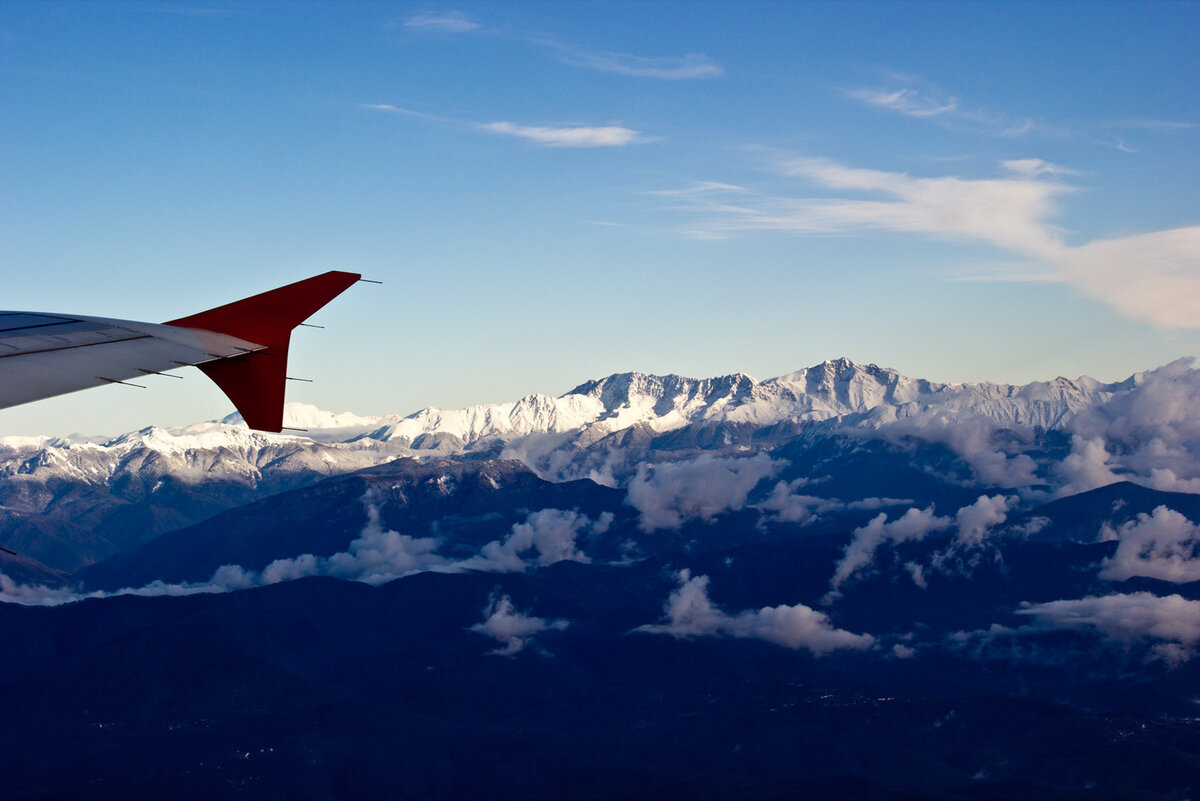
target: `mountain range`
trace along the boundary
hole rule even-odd
[[[111,437],[0,439],[0,542],[18,555],[0,555],[0,622],[11,642],[0,662],[0,686],[21,700],[9,706],[2,798],[193,796],[340,798],[409,797],[615,798],[636,795],[788,798],[1183,798],[1195,793],[1200,761],[1195,695],[1200,641],[1200,374],[1181,361],[1107,385],[1084,377],[1026,385],[938,384],[839,359],[761,383],[741,374],[706,380],[627,373],[584,383],[559,398],[532,395],[512,403],[375,418],[289,405],[293,436],[251,433],[235,419]]]

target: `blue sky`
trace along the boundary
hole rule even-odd
[[[707,376],[743,371],[762,379],[842,355],[940,381],[1022,381],[1086,374],[1110,381],[1200,351],[1200,5],[1193,3],[726,3],[252,4],[0,3],[0,263],[6,289],[3,307],[155,320],[177,317],[330,269],[352,270],[386,283],[354,287],[294,336],[292,372],[317,382],[289,387],[289,399],[366,414],[511,400],[531,392],[561,394],[584,380],[624,370]],[[149,392],[113,386],[0,412],[0,433],[114,432],[221,417],[232,407],[196,372],[185,381],[157,380]]]

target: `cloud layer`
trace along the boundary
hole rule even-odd
[[[596,537],[606,532],[614,519],[612,513],[602,513],[596,521],[576,512],[549,508],[530,512],[524,522],[514,524],[507,538],[487,543],[476,556],[454,561],[437,553],[440,543],[432,537],[416,538],[387,529],[381,523],[378,493],[371,487],[362,498],[368,520],[356,538],[341,552],[325,557],[309,553],[271,561],[261,572],[230,564],[219,567],[207,581],[175,583],[156,581],[141,587],[123,588],[114,592],[82,592],[76,589],[20,584],[0,572],[0,602],[50,606],[118,595],[154,596],[228,592],[315,576],[328,576],[377,585],[420,572],[435,570],[445,572],[476,570],[492,572],[522,572],[531,566],[543,566],[566,560],[589,563],[590,559],[578,546],[577,537]]]
[[[1200,639],[1200,601],[1188,600],[1177,594],[1161,597],[1145,592],[1129,594],[1117,594],[1099,597],[1091,596],[1076,600],[1062,600],[1038,604],[1024,604],[1017,614],[1030,617],[1035,621],[1030,628],[1037,630],[1093,631],[1105,640],[1127,646],[1143,642],[1152,642],[1151,655],[1176,665],[1194,656]]]

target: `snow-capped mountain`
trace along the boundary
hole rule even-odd
[[[111,538],[93,551],[68,549],[84,560],[259,497],[401,458],[515,458],[549,481],[587,478],[614,487],[627,483],[645,463],[687,459],[702,451],[742,455],[779,448],[800,437],[839,440],[848,449],[868,439],[907,449],[916,441],[944,449],[957,464],[955,480],[995,487],[1066,494],[1128,479],[1159,490],[1200,492],[1200,373],[1182,361],[1108,385],[1087,377],[1026,384],[942,384],[906,377],[893,370],[839,359],[761,382],[741,373],[708,379],[626,373],[586,382],[559,397],[532,394],[517,401],[449,410],[427,408],[405,417],[336,414],[301,404],[289,404],[285,419],[302,433],[266,434],[248,430],[236,417],[177,428],[151,427],[110,439],[20,437],[0,438],[0,535],[33,554],[54,546],[44,531],[85,530]]]
[[[870,413],[870,417],[854,422],[876,426],[936,409],[950,417],[962,415],[982,416],[1001,426],[1060,427],[1078,413],[1136,385],[1141,374],[1118,384],[1104,384],[1087,377],[1017,385],[991,384],[941,384],[905,377],[894,370],[840,359],[760,382],[743,373],[707,379],[694,379],[676,375],[656,376],[631,371],[587,382],[556,398],[534,394],[510,403],[473,406],[459,410],[424,409],[401,419],[375,418],[364,420],[361,433],[380,441],[402,443],[416,449],[469,449],[473,444],[492,439],[510,440],[532,434],[558,434],[598,429],[607,434],[640,425],[661,433],[702,421],[767,426],[785,422],[810,422]]]
[[[741,373],[708,379],[623,373],[584,383],[557,398],[534,393],[514,402],[478,405],[456,410],[426,408],[409,415],[364,416],[328,412],[306,404],[289,403],[285,414],[288,425],[304,431],[277,435],[248,431],[235,413],[221,421],[176,428],[147,428],[108,440],[0,436],[0,477],[60,477],[95,483],[112,483],[136,475],[154,479],[169,475],[188,482],[224,478],[254,485],[273,476],[312,472],[327,475],[360,468],[401,456],[455,455],[516,445],[526,438],[551,436],[556,447],[585,448],[627,428],[658,435],[699,424],[751,428],[833,421],[839,428],[869,431],[895,426],[911,434],[917,425],[951,426],[968,423],[1021,431],[1067,429],[1081,413],[1101,410],[1116,399],[1133,396],[1148,383],[1169,383],[1194,395],[1197,373],[1181,362],[1108,385],[1087,377],[1017,385],[985,383],[943,384],[905,377],[895,370],[838,359],[761,382]]]

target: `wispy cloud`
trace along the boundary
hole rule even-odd
[[[1127,118],[1109,122],[1107,127],[1147,130],[1172,131],[1192,130],[1200,128],[1200,123],[1181,121],[1150,119]]]
[[[1150,322],[1164,327],[1200,328],[1200,226],[1185,227],[1091,242],[1079,247],[1063,250],[1060,262],[1067,278],[1086,295],[1109,305],[1126,317]]]
[[[965,104],[940,88],[908,75],[889,73],[885,86],[858,87],[840,90],[844,96],[876,108],[918,119],[935,120],[943,124],[972,129],[990,135],[1009,138],[1021,137],[1042,127],[1031,118],[992,111]]]
[[[407,28],[444,33],[465,33],[475,31],[483,31],[496,36],[523,41],[549,52],[561,63],[593,70],[632,77],[666,80],[687,80],[719,77],[724,74],[723,68],[703,53],[694,52],[679,56],[645,56],[636,54],[592,49],[567,43],[552,36],[511,30],[486,28],[463,13],[454,11],[440,13],[424,10],[408,18],[404,23]]]
[[[850,543],[846,546],[843,557],[837,564],[831,582],[831,592],[824,598],[828,602],[840,597],[840,587],[853,576],[870,568],[877,550],[886,543],[896,543],[921,540],[931,533],[948,528],[951,524],[951,518],[935,516],[932,505],[926,509],[909,508],[904,514],[889,522],[887,513],[881,513],[865,525],[855,529]]]
[[[1028,178],[1035,178],[1045,175],[1053,176],[1064,175],[1078,175],[1079,171],[1034,158],[1008,160],[1001,163],[1004,168]]]
[[[363,108],[371,110],[393,113],[434,121],[443,122],[452,122],[453,120],[437,115],[413,110],[389,104],[362,104]]]
[[[776,166],[784,176],[803,179],[826,189],[873,195],[883,199],[788,197],[762,194],[746,188],[708,182],[658,193],[705,216],[697,230],[721,237],[749,231],[775,231],[801,233],[832,233],[874,230],[916,233],[985,241],[1024,252],[1044,254],[1057,249],[1057,240],[1047,220],[1055,211],[1054,198],[1072,190],[1062,184],[1023,176],[988,179],[970,179],[955,177],[916,178],[906,174],[851,167],[828,159],[793,157],[780,160]]]
[[[460,12],[454,11],[443,13],[437,13],[429,11],[424,11],[413,15],[404,22],[405,26],[411,28],[449,33],[462,33],[480,29],[481,25]]]
[[[954,98],[932,98],[912,88],[903,88],[892,91],[868,88],[844,90],[845,95],[871,105],[914,117],[923,118],[933,117],[958,111],[958,101]]]
[[[482,124],[478,127],[490,132],[519,137],[545,146],[558,147],[618,147],[646,141],[638,131],[620,126],[536,126],[522,125],[505,121]]]
[[[671,201],[673,208],[692,212],[696,218],[684,232],[698,239],[719,239],[752,232],[781,232],[799,234],[842,233],[871,230],[905,233],[986,243],[1033,260],[1047,276],[1070,283],[1086,295],[1107,304],[1126,317],[1166,327],[1200,328],[1200,225],[1088,242],[1081,246],[1068,246],[1062,231],[1050,221],[1059,213],[1059,201],[1075,190],[1058,179],[1075,171],[1035,158],[1004,161],[1005,174],[995,178],[928,177],[853,167],[828,159],[791,156],[777,159],[776,171],[841,196],[770,195],[745,187],[707,181],[654,194]]]
[[[644,137],[640,131],[617,125],[594,126],[578,125],[561,125],[555,126],[523,125],[508,121],[481,123],[455,119],[385,103],[368,103],[360,106],[365,109],[407,116],[432,122],[468,126],[476,130],[521,138],[543,146],[583,148],[606,147],[618,147],[652,141],[652,137]]]
[[[702,53],[690,53],[680,57],[649,57],[626,53],[595,51],[570,45],[549,37],[529,37],[530,42],[555,53],[559,60],[570,65],[633,77],[655,78],[669,80],[684,80],[719,77],[724,74],[724,70]]]

